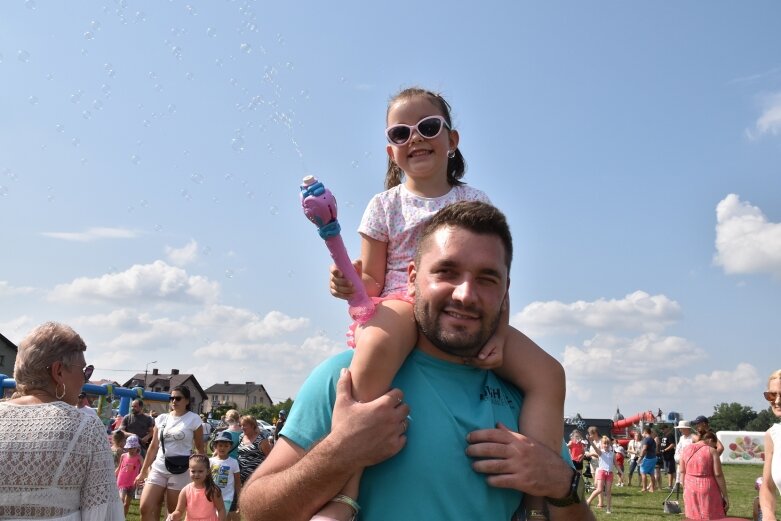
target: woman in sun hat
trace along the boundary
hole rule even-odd
[[[680,420],[674,429],[679,430],[679,439],[676,445],[674,459],[677,465],[676,472],[676,485],[681,483],[680,476],[681,478],[680,469],[680,458],[683,450],[694,442],[692,435],[692,429],[689,421],[684,420]]]

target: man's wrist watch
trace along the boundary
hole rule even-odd
[[[572,469],[573,474],[568,494],[562,498],[555,498],[545,497],[546,501],[551,505],[557,507],[565,507],[582,502],[584,493],[584,485],[581,478],[581,474],[576,470]]]

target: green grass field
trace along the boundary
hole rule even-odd
[[[628,521],[683,520],[683,515],[663,514],[662,503],[668,492],[658,491],[652,494],[641,494],[635,477],[633,481],[634,487],[613,487],[613,503],[612,514],[608,515],[603,510],[595,508],[596,500],[592,506],[595,512],[596,518],[601,521]],[[752,519],[753,511],[753,502],[757,494],[754,488],[755,479],[761,475],[762,470],[761,466],[747,465],[725,465],[724,468],[731,505],[728,515],[738,518]],[[138,512],[138,501],[134,501],[126,521],[141,521]],[[666,476],[662,475],[662,479],[666,484]],[[684,505],[681,498],[680,503]]]

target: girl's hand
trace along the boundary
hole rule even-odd
[[[502,366],[503,362],[504,339],[499,337],[498,332],[488,340],[477,356],[465,360],[471,365],[485,370],[494,369]]]
[[[352,284],[333,263],[330,268],[330,291],[333,296],[346,300],[352,296],[355,291],[355,289]],[[360,278],[362,274],[362,263],[360,259],[352,262]]]

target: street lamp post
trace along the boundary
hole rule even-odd
[[[151,364],[157,363],[157,361],[152,361],[147,363],[145,369],[144,388],[146,390],[148,383],[147,385],[148,366]]]

